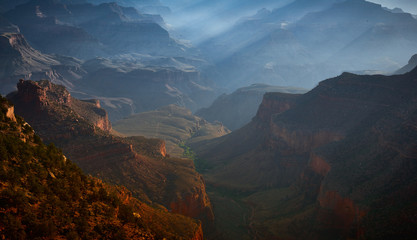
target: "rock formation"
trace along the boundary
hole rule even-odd
[[[1,81],[0,92],[6,94],[16,89],[17,79],[49,80],[53,83],[63,85],[78,97],[87,98],[101,98],[101,105],[110,113],[110,119],[114,121],[137,112],[152,110],[173,103],[195,109],[202,105],[206,105],[215,97],[215,90],[204,85],[204,81],[197,69],[182,69],[158,67],[145,67],[141,64],[134,64],[128,61],[124,64],[119,64],[103,58],[94,59],[83,63],[78,59],[56,55],[43,54],[30,46],[23,35],[18,33],[0,33],[0,73]],[[124,79],[124,83],[120,84],[116,79]]]
[[[215,98],[215,89],[211,87],[197,69],[193,68],[189,69],[182,69],[178,67],[158,67],[158,58],[154,62],[155,66],[134,66],[134,61],[126,61],[126,64],[121,64],[116,61],[111,61],[107,59],[93,59],[84,63],[83,68],[89,73],[85,77],[80,87],[86,92],[92,95],[107,97],[122,97],[130,99],[133,102],[134,112],[118,114],[111,118],[112,122],[132,114],[147,111],[151,111],[170,104],[174,104],[194,110],[201,106],[207,105]],[[107,106],[106,109],[111,110],[112,108]],[[123,79],[122,82],[116,80]]]
[[[61,86],[55,85],[47,81],[34,82],[21,80],[18,86],[18,91],[7,96],[15,104],[17,112],[23,116],[46,142],[52,142],[62,149],[64,153],[88,173],[101,178],[111,183],[126,186],[138,198],[148,203],[164,205],[168,210],[172,206],[182,214],[206,220],[213,219],[210,203],[205,192],[204,182],[199,174],[195,171],[192,160],[166,157],[166,152],[160,140],[147,139],[140,137],[121,138],[110,135],[111,126],[109,122],[105,111],[99,107],[97,101],[81,101],[74,98]],[[194,207],[190,208],[178,207],[189,204]]]
[[[250,122],[253,117],[255,117],[257,111],[262,101],[263,95],[267,92],[297,93],[303,93],[307,91],[300,88],[283,87],[279,87],[262,84],[254,84],[250,86],[238,89],[234,92],[230,94],[224,94],[217,98],[209,107],[198,110],[195,114],[211,122],[220,122],[228,128],[232,130],[236,130],[241,127]]]
[[[4,32],[0,34],[0,76],[2,79],[2,83],[0,90],[3,93],[8,93],[15,90],[17,79],[24,78],[22,79],[30,78],[36,80],[47,79],[64,85],[72,89],[79,79],[81,79],[85,72],[80,66],[80,62],[76,59],[65,57],[61,57],[44,54],[31,47],[21,33],[17,32]]]
[[[142,13],[131,7],[123,7],[113,2],[96,5],[87,3],[81,4],[59,1],[47,1],[32,0],[18,6],[4,14],[10,21],[19,26],[22,32],[29,40],[34,47],[46,53],[53,53],[87,59],[99,56],[104,57],[124,53],[139,52],[144,54],[171,55],[184,55],[187,47],[178,43],[170,37],[168,32],[159,24],[164,24],[161,17]]]
[[[1,168],[0,191],[0,199],[2,203],[0,209],[0,237],[4,239],[67,238],[100,239],[106,238],[129,239],[178,239],[203,240],[203,236],[201,222],[181,215],[170,213],[165,210],[157,209],[137,200],[126,188],[119,186],[111,186],[96,178],[86,175],[73,163],[62,154],[53,144],[45,145],[26,122],[20,117],[14,115],[13,108],[7,100],[0,96],[0,164]]]
[[[417,97],[416,87],[417,69],[402,75],[387,76],[377,75],[358,75],[347,73],[324,81],[311,91],[301,96],[296,96],[274,93],[266,94],[257,115],[250,124],[221,138],[210,141],[203,146],[193,146],[199,158],[209,166],[204,173],[208,185],[246,193],[241,199],[255,212],[248,224],[253,233],[261,238],[280,237],[287,239],[337,239],[362,238],[377,239],[381,237],[412,239],[415,232],[412,227],[416,222],[410,217],[416,213],[413,197],[417,188],[417,178],[412,174],[417,168],[415,161],[417,157],[415,149],[417,133],[414,122]],[[401,226],[393,223],[401,218]]]

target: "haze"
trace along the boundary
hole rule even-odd
[[[370,2],[373,2],[381,4],[389,8],[400,8],[406,12],[412,13],[413,14],[417,14],[417,2],[413,0],[370,0]]]
[[[376,3],[363,0],[0,0],[0,94],[0,122],[0,239],[158,239],[213,240],[258,239],[308,240],[390,239],[415,240],[417,235],[417,20],[415,3],[405,0],[380,0]]]

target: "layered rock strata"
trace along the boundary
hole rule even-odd
[[[202,219],[213,219],[210,201],[205,192],[204,182],[201,177],[195,170],[191,160],[170,158],[166,156],[164,144],[161,140],[138,137],[122,138],[110,135],[111,126],[105,111],[100,108],[98,101],[81,101],[74,98],[61,86],[54,85],[47,81],[34,82],[21,80],[18,85],[18,91],[7,96],[15,104],[17,112],[23,116],[46,142],[52,142],[62,149],[66,155],[88,173],[115,184],[124,185],[137,197],[149,203],[162,205],[171,210],[185,215]],[[189,206],[194,206],[189,208],[176,206]]]

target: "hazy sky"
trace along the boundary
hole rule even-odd
[[[392,8],[398,7],[403,9],[404,11],[409,12],[413,14],[417,14],[417,0],[368,0],[368,1],[377,3],[382,4],[382,5],[387,7]]]

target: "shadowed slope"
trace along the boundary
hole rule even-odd
[[[97,106],[97,102],[80,101],[70,96],[64,87],[55,85],[45,81],[38,82],[22,81],[18,85],[18,91],[7,96],[15,103],[17,113],[23,115],[45,141],[54,143],[63,149],[64,153],[88,173],[101,178],[109,182],[126,186],[137,197],[147,202],[155,204],[161,204],[175,212],[189,216],[204,219],[212,219],[210,203],[205,193],[205,187],[201,176],[195,172],[194,166],[191,160],[166,157],[165,144],[159,140],[148,140],[140,137],[126,139],[109,135],[110,125],[104,110]]]
[[[347,239],[355,237],[364,237],[371,239],[388,239],[399,236],[403,239],[412,239],[415,235],[415,221],[411,216],[416,213],[416,206],[413,200],[417,190],[417,180],[415,176],[417,155],[415,151],[417,132],[414,125],[417,99],[417,69],[414,70],[404,75],[384,76],[380,75],[362,76],[346,73],[338,77],[323,81],[313,90],[292,100],[288,107],[282,108],[289,99],[281,94],[273,93],[266,94],[257,115],[250,124],[224,137],[210,141],[204,145],[194,146],[200,161],[204,161],[208,167],[204,173],[208,185],[224,188],[244,195],[235,195],[241,204],[246,204],[252,215],[247,223],[252,235],[262,239],[268,239],[279,236],[285,239]],[[215,196],[219,194],[218,190],[211,193]]]
[[[14,115],[13,108],[4,98],[0,96],[0,163],[1,167],[0,178],[0,237],[7,239],[34,239],[38,238],[51,239],[102,239],[106,238],[123,239],[175,239],[179,238],[201,240],[203,239],[200,223],[196,221],[183,216],[152,208],[132,197],[131,193],[122,187],[116,187],[105,184],[100,180],[86,175],[73,163],[64,156],[61,151],[52,144],[46,146],[21,117]]]
[[[17,79],[31,77],[36,80],[43,79],[49,79],[54,82],[62,84],[70,88],[85,74],[84,70],[80,68],[80,62],[77,60],[72,58],[55,56],[44,54],[36,50],[29,45],[23,35],[18,32],[4,32],[0,34],[0,76],[2,79],[2,84],[0,88],[0,92],[7,93],[15,89],[16,81]]]

